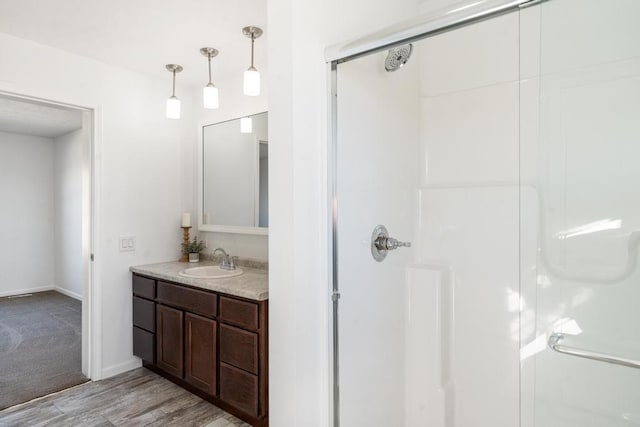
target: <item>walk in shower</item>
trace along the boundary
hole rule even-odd
[[[330,171],[333,227],[333,367],[334,425],[346,427],[597,427],[640,426],[640,274],[637,267],[640,238],[640,19],[639,0],[482,1],[463,2],[423,19],[327,50],[332,82]]]

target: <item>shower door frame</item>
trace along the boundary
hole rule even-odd
[[[328,184],[327,190],[330,222],[328,226],[329,270],[329,293],[331,300],[329,316],[332,320],[329,342],[330,359],[329,374],[329,388],[331,395],[330,419],[332,427],[340,427],[339,322],[339,308],[340,290],[338,276],[339,267],[338,256],[338,182],[337,178],[338,166],[337,150],[338,146],[337,130],[338,126],[337,116],[338,112],[338,65],[362,57],[405,44],[415,42],[522,9],[548,0],[494,0],[475,8],[475,4],[456,8],[446,13],[440,13],[436,15],[428,14],[385,29],[353,41],[329,47],[325,51],[329,89],[328,112],[327,170]]]

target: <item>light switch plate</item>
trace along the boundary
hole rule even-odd
[[[122,252],[135,251],[136,249],[136,240],[135,236],[129,235],[121,235],[119,238],[119,251]]]

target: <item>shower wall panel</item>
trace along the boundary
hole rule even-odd
[[[418,217],[419,221],[416,263],[439,266],[450,272],[448,279],[442,286],[451,297],[441,320],[445,325],[447,341],[445,366],[446,402],[445,425],[452,427],[480,426],[513,427],[519,421],[519,312],[520,308],[518,266],[518,152],[519,124],[518,43],[519,23],[517,14],[510,14],[425,40],[420,44],[421,76],[421,150]]]
[[[341,425],[350,427],[405,426],[405,345],[406,273],[411,260],[409,248],[390,254],[382,264],[375,261],[370,253],[370,241],[373,227],[383,223],[395,237],[410,241],[413,236],[415,183],[417,179],[418,124],[419,98],[416,91],[418,67],[408,67],[397,73],[387,73],[384,68],[384,52],[339,65],[338,74],[338,115],[337,188],[339,256],[338,270],[341,296],[339,317],[340,373],[340,409]]]

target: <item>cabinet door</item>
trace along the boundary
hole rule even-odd
[[[183,312],[169,307],[158,304],[157,307],[157,366],[166,372],[179,378],[183,378],[183,347],[184,343],[183,334]]]
[[[216,321],[209,319],[190,313],[185,313],[186,347],[186,353],[185,380],[195,386],[212,395],[216,395]]]

